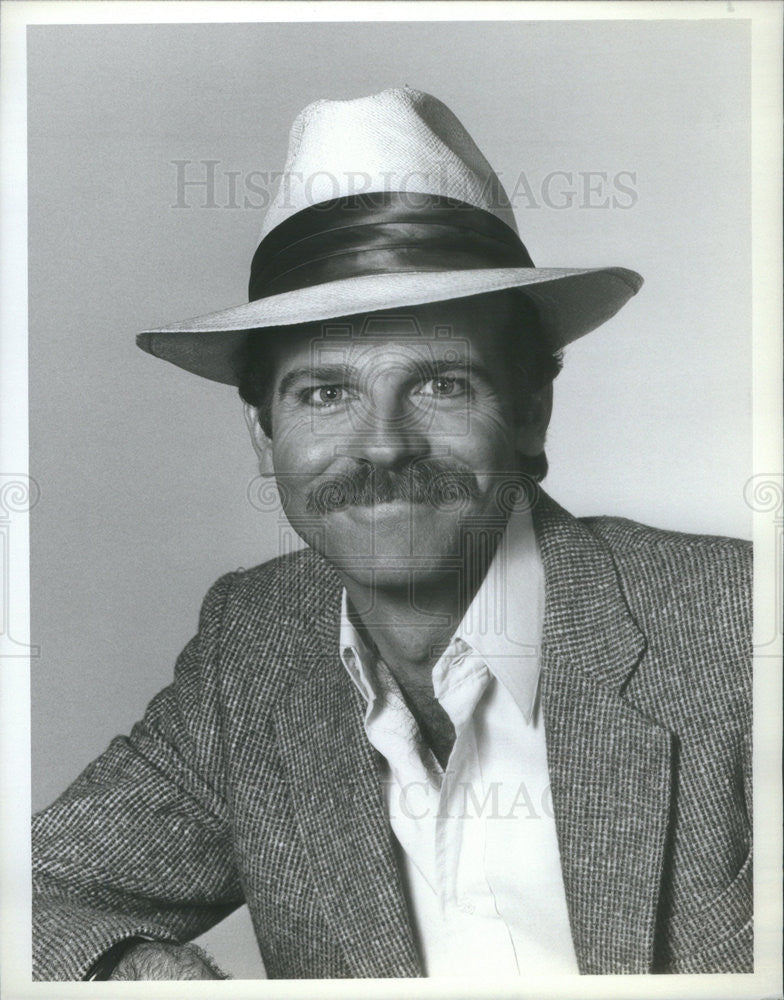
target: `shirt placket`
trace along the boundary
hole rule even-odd
[[[439,808],[443,772],[431,749],[424,743],[418,727],[386,665],[379,659],[376,664],[375,676],[376,686],[369,684],[366,677],[361,678],[366,699],[365,726],[368,739],[384,759],[384,789],[388,815],[397,840],[422,876],[436,893],[437,878],[434,863],[434,849],[436,818]]]
[[[492,679],[484,661],[461,641],[458,654],[440,672],[437,666],[434,672],[434,689],[439,702],[449,716],[455,729],[455,742],[441,786],[435,833],[435,867],[437,875],[437,889],[444,917],[455,911],[465,916],[474,915],[482,894],[477,885],[475,860],[484,856],[484,829],[480,818],[475,816],[472,808],[477,791],[480,803],[486,794],[479,777],[479,759],[475,728],[473,722],[476,708]]]

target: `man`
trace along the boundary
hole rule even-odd
[[[286,516],[308,548],[216,582],[203,604],[199,630],[178,661],[174,683],[156,698],[129,738],[118,739],[35,823],[35,975],[39,978],[215,978],[223,975],[189,940],[247,901],[268,975],[281,978],[750,971],[752,966],[749,567],[747,546],[731,539],[675,535],[617,519],[575,520],[537,485],[547,470],[544,446],[562,347],[612,316],[640,287],[640,277],[625,269],[536,269],[522,243],[500,182],[461,124],[439,100],[405,88],[354,101],[311,104],[293,125],[287,168],[251,268],[249,304],[141,335],[140,347],[197,374],[239,387],[263,474],[275,476]]]

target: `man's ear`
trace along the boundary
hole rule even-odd
[[[525,407],[522,420],[518,430],[517,442],[519,451],[526,456],[533,457],[539,455],[544,451],[546,434],[551,417],[553,401],[553,385],[551,381],[542,389],[531,395]]]
[[[272,476],[274,472],[272,457],[272,440],[263,432],[258,416],[258,408],[246,403],[244,407],[244,415],[254,449],[258,457],[260,473],[264,476]]]

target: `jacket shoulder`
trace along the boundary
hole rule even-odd
[[[648,639],[648,672],[655,663],[679,663],[678,677],[704,691],[706,683],[715,689],[726,686],[734,698],[739,695],[744,703],[749,694],[751,658],[752,545],[744,540],[722,536],[688,534],[654,528],[621,518],[600,517],[583,519],[584,526],[609,550],[629,609]]]
[[[240,569],[219,579],[210,590],[203,604],[199,631],[203,631],[205,619],[215,632],[223,655],[231,651],[235,655],[254,652],[265,660],[283,645],[311,640],[330,611],[337,618],[342,587],[338,575],[317,552],[306,548],[273,559],[249,569]]]
[[[608,548],[631,603],[640,605],[638,598],[645,598],[660,618],[668,609],[671,617],[690,627],[713,624],[718,630],[723,625],[749,627],[750,623],[752,580],[752,545],[749,541],[723,536],[690,534],[654,528],[620,517],[593,517],[581,520],[587,529]]]
[[[656,550],[673,554],[701,553],[707,560],[737,557],[742,561],[750,560],[752,547],[751,543],[745,540],[721,535],[693,534],[652,527],[626,518],[605,516],[579,518],[592,534],[602,539],[613,549],[626,550],[645,550],[650,554]]]
[[[580,519],[584,526],[609,549],[619,570],[628,567],[640,581],[654,587],[658,584],[670,587],[717,587],[724,591],[731,591],[748,598],[750,594],[752,565],[752,545],[749,541],[725,536],[684,533],[651,527],[628,519],[615,517],[592,517]]]
[[[248,690],[253,689],[252,701],[259,705],[272,706],[291,677],[320,649],[319,638],[323,633],[325,618],[338,621],[341,586],[338,576],[315,551],[304,549],[269,560],[257,566],[228,573],[213,584],[203,603],[199,625],[198,646],[202,673],[216,685],[225,710],[234,710],[249,699]]]
[[[242,568],[224,575],[213,584],[206,596],[202,611],[219,608],[224,622],[246,612],[306,621],[315,614],[327,595],[340,588],[339,577],[313,549],[305,548],[272,559],[248,569]]]

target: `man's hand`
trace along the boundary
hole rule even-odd
[[[110,976],[110,980],[204,980],[227,979],[230,978],[218,968],[204,951],[192,944],[181,945],[159,942],[144,942],[135,945],[127,950]]]

